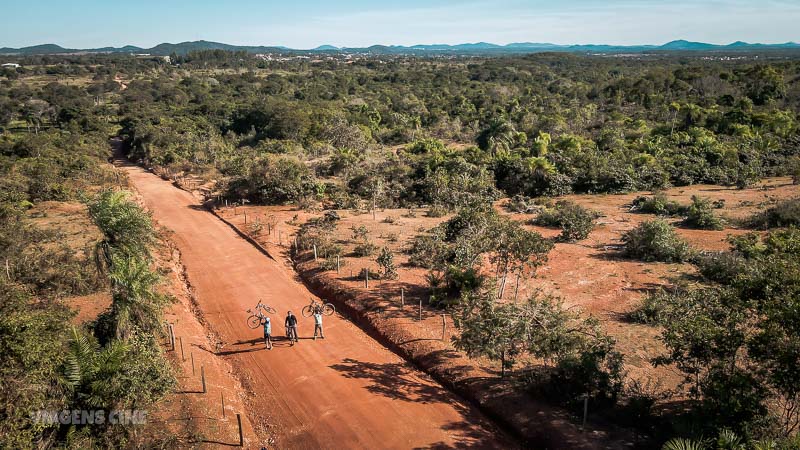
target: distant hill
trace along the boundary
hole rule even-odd
[[[299,53],[330,52],[384,54],[493,54],[500,53],[517,54],[547,52],[601,53],[610,52],[690,52],[694,51],[719,52],[800,49],[800,44],[792,42],[777,44],[755,44],[739,41],[726,45],[720,45],[682,40],[676,40],[659,46],[651,45],[633,45],[627,46],[596,44],[563,45],[548,43],[534,43],[526,42],[501,45],[484,42],[457,44],[423,44],[411,46],[385,45],[375,45],[357,48],[341,48],[331,45],[322,45],[310,50],[291,49],[283,46],[244,46],[201,40],[176,43],[163,43],[149,49],[128,45],[120,48],[106,47],[91,49],[68,49],[55,44],[45,44],[19,48],[0,48],[0,54],[13,55],[31,55],[77,53],[142,53],[156,55],[169,55],[173,53],[184,55],[192,51],[213,50],[245,51],[251,53]]]
[[[332,45],[321,45],[311,50],[314,51],[336,51],[341,50],[337,47]]]

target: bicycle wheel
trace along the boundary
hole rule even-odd
[[[301,311],[302,316],[307,318],[312,316],[313,314],[313,310],[310,305],[305,305]]]
[[[335,307],[331,303],[327,303],[323,305],[323,308],[322,313],[327,316],[332,316],[335,312]]]
[[[267,313],[272,314],[276,314],[277,312],[275,308],[269,306],[265,306],[264,308]]]
[[[258,328],[261,324],[261,318],[256,315],[252,315],[248,317],[247,322],[248,327],[252,329]]]

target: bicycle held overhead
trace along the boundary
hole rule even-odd
[[[301,311],[302,316],[307,318],[312,316],[317,313],[327,316],[332,316],[335,312],[335,308],[333,304],[329,303],[325,303],[316,300],[312,298],[310,304],[303,307]]]
[[[277,312],[275,309],[267,305],[263,304],[260,298],[258,302],[254,309],[248,309],[247,311],[250,315],[247,320],[247,324],[251,329],[255,329],[262,325],[263,321],[267,314],[276,314]]]

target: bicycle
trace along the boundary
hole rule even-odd
[[[260,299],[255,308],[256,312],[254,313],[252,309],[248,309],[247,312],[252,314],[247,318],[247,324],[249,328],[253,329],[257,328],[261,325],[264,318],[266,317],[265,314],[275,314],[278,312],[273,308],[262,303]]]
[[[335,312],[335,308],[333,304],[329,303],[325,303],[311,299],[311,303],[303,307],[301,311],[302,316],[307,318],[317,313],[320,313],[326,316],[332,316]]]

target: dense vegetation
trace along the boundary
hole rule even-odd
[[[333,60],[264,61],[239,52],[194,52],[173,61],[122,56],[24,56],[20,69],[3,69],[0,87],[0,254],[8,263],[5,277],[0,276],[1,428],[7,446],[100,439],[125,438],[89,436],[94,431],[18,427],[19,419],[36,408],[103,407],[157,399],[172,383],[154,341],[163,298],[157,292],[148,249],[154,238],[149,218],[122,193],[97,187],[113,184],[117,177],[103,165],[109,135],[118,134],[129,157],[169,174],[190,175],[209,183],[209,199],[295,205],[312,210],[426,206],[427,214],[449,219],[413,239],[408,250],[411,264],[429,269],[430,304],[451,309],[461,330],[455,345],[469,355],[499,360],[503,371],[542,360],[547,370],[532,377],[526,387],[572,405],[581,394],[614,405],[623,388],[622,358],[596,323],[563,308],[558,300],[538,294],[518,300],[519,278],[533,276],[555,244],[492,208],[493,201],[508,195],[510,210],[538,214],[537,223],[561,228],[563,241],[582,240],[591,234],[595,214],[574,204],[539,198],[574,193],[614,193],[638,190],[656,191],[633,202],[634,211],[678,218],[682,227],[717,230],[725,224],[708,199],[693,198],[691,204],[678,204],[657,191],[666,187],[705,183],[747,187],[765,176],[788,175],[800,180],[800,64],[795,58],[724,60],[664,55],[634,59],[552,54],[484,59],[381,57],[357,59],[349,63]],[[731,427],[746,441],[796,433],[798,408],[797,229],[773,229],[799,225],[797,199],[781,203],[748,220],[746,226],[771,230],[767,236],[749,235],[733,241],[733,251],[711,255],[694,252],[662,218],[642,223],[624,236],[624,254],[644,261],[693,262],[703,277],[699,286],[655,293],[634,317],[661,327],[668,352],[656,362],[672,365],[686,375],[691,396],[685,425],[669,429],[671,434],[715,436]],[[85,255],[96,255],[102,274],[58,244],[58,235],[35,228],[25,210],[38,202],[84,200],[104,238]],[[110,286],[114,304],[88,328],[71,330],[68,309],[53,297],[90,293]],[[337,218],[327,214],[304,225],[298,237],[299,248],[315,247],[323,264],[335,264],[343,249],[333,236]],[[355,255],[375,258],[387,280],[398,275],[393,253],[376,245],[366,229],[352,228]],[[132,387],[123,393],[101,383],[112,378]],[[149,373],[159,384],[146,384],[133,370]]]
[[[156,239],[148,214],[119,191],[110,190],[122,182],[106,162],[109,153],[108,138],[114,131],[103,116],[109,112],[92,100],[94,86],[84,89],[53,82],[36,88],[23,83],[3,82],[0,99],[4,113],[0,118],[4,131],[0,137],[0,259],[4,266],[0,284],[0,448],[60,447],[101,448],[125,446],[132,435],[130,426],[65,425],[34,421],[36,411],[101,410],[147,408],[172,388],[175,380],[157,342],[161,309],[166,299],[155,291],[159,278],[150,266],[149,249]],[[98,228],[80,230],[80,234],[103,236],[83,248],[74,248],[61,230],[37,225],[35,217],[47,217],[47,202],[72,202],[87,201],[89,214]],[[96,293],[111,289],[112,307],[94,321],[84,325],[74,322],[69,297]],[[11,121],[25,120],[22,127],[7,127]],[[34,216],[30,208],[40,209]]]

